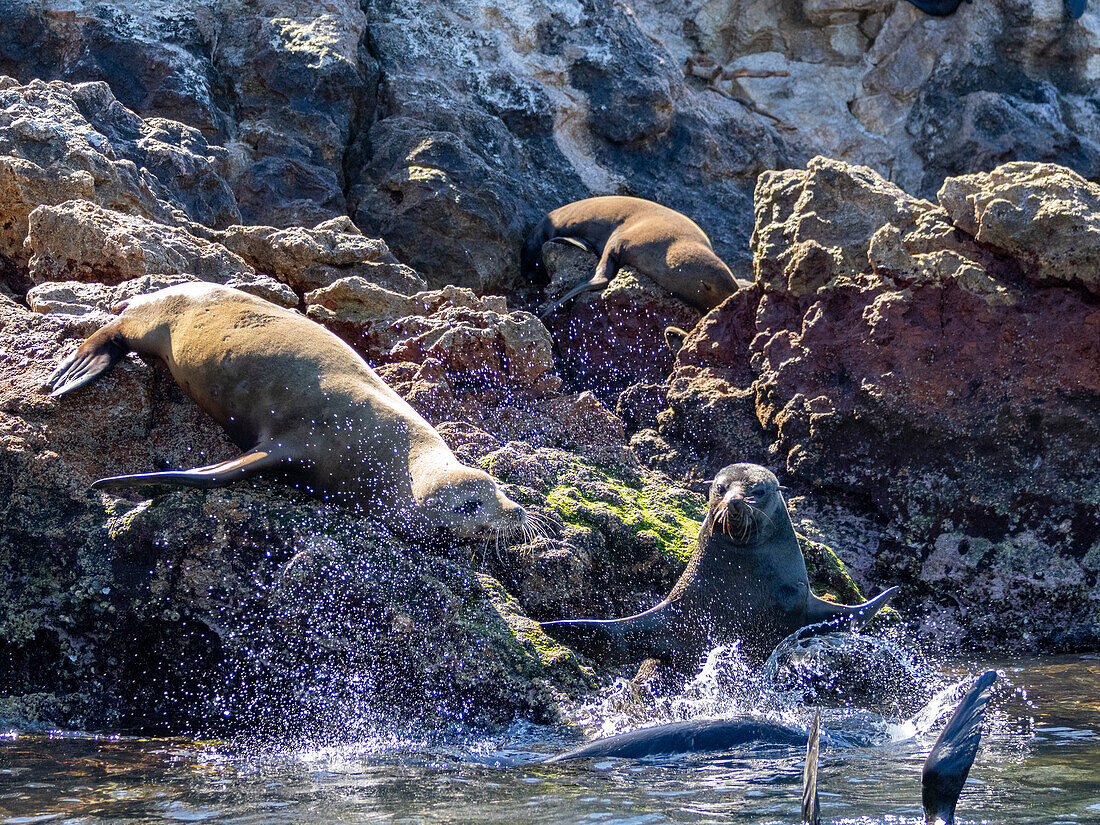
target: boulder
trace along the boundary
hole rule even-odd
[[[1024,276],[1040,282],[1079,283],[1095,294],[1100,294],[1100,187],[1068,169],[1051,164],[1016,162],[1003,165],[992,171],[948,179],[937,196],[952,222],[980,243],[1020,262]]]
[[[32,79],[106,82],[122,104],[147,119],[164,118],[196,128],[230,157],[225,174],[245,223],[263,223],[278,227],[307,226],[344,214],[344,151],[358,122],[370,122],[378,76],[366,42],[365,17],[357,2],[332,2],[320,10],[312,3],[166,2],[148,8],[123,0],[57,9],[32,1],[11,6],[0,40],[0,69],[27,83]],[[219,224],[240,223],[240,217]]]
[[[16,272],[14,286],[26,288],[24,272],[31,252],[24,247],[30,213],[41,205],[56,205],[79,198],[106,208],[171,225],[194,221],[220,227],[241,220],[235,201],[224,177],[228,155],[225,149],[209,145],[198,130],[164,120],[145,121],[119,104],[105,83],[47,83],[37,80],[21,85],[9,77],[0,79],[0,257]]]
[[[285,306],[296,306],[297,298],[290,289],[267,276],[257,274],[245,261],[222,246],[196,237],[185,230],[101,207],[85,200],[73,200],[54,206],[39,206],[30,215],[26,248],[30,251],[29,278],[35,284],[57,281],[77,281],[114,285],[151,275],[161,277],[182,276],[246,289]]]
[[[311,229],[300,227],[281,229],[265,226],[232,226],[222,232],[211,233],[223,246],[243,259],[256,270],[273,276],[301,294],[329,286],[341,278],[358,277],[398,293],[411,294],[425,289],[426,283],[415,271],[397,261],[383,240],[364,236],[351,220],[345,216],[324,222]]]

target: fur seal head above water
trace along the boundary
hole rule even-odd
[[[237,459],[194,469],[111,477],[93,483],[98,490],[158,484],[206,488],[220,487],[264,471],[282,475],[316,495],[353,504],[386,525],[414,538],[472,540],[519,528],[525,521],[524,509],[509,499],[489,474],[461,463],[432,426],[382,380],[353,349],[332,333],[298,313],[235,289],[208,283],[188,283],[134,298],[114,308],[121,315],[97,331],[57,367],[47,382],[57,397],[97,379],[130,351],[162,360],[183,390],[224,428],[231,439],[246,452]]]
[[[861,627],[897,593],[893,587],[864,604],[849,606],[823,601],[810,591],[806,566],[776,477],[763,466],[739,463],[722,469],[711,485],[708,512],[691,559],[667,598],[655,607],[631,617],[615,620],[564,620],[542,623],[545,632],[583,650],[635,658],[653,657],[685,669],[696,666],[700,657],[715,645],[740,641],[741,650],[752,659],[764,661],[779,642],[798,630],[815,625],[833,630],[842,625]]]
[[[678,298],[704,312],[714,308],[737,290],[738,286],[729,268],[714,252],[708,237],[690,218],[672,209],[644,199],[622,196],[604,196],[590,198],[565,205],[548,213],[527,237],[521,256],[521,269],[529,280],[546,283],[541,254],[543,243],[554,240],[570,242],[600,256],[593,277],[569,291],[540,315],[544,318],[581,292],[606,287],[622,265],[632,267]]]

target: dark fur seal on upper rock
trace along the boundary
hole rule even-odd
[[[891,588],[864,604],[849,606],[824,601],[810,592],[807,570],[776,478],[769,470],[754,464],[734,464],[723,469],[712,483],[708,512],[692,558],[668,597],[655,607],[632,617],[614,620],[566,620],[541,623],[547,634],[587,651],[639,658],[652,657],[684,669],[695,666],[702,654],[718,643],[741,642],[741,650],[751,658],[763,661],[782,639],[804,627],[862,626],[894,596],[898,588]]]
[[[912,5],[931,16],[942,17],[949,16],[955,13],[963,0],[908,0]],[[966,0],[967,3],[972,2],[972,0]]]
[[[603,288],[612,280],[621,266],[630,266],[685,302],[705,312],[715,307],[737,290],[738,286],[729,268],[713,251],[710,240],[700,227],[683,214],[648,200],[623,196],[603,196],[585,199],[563,206],[548,213],[529,235],[521,255],[522,271],[528,279],[545,283],[541,253],[543,244],[552,240],[568,241],[598,255],[600,260],[592,277],[569,291],[541,314],[545,317],[583,291]]]
[[[285,475],[315,494],[355,503],[382,522],[416,538],[475,539],[522,526],[525,510],[507,498],[488,473],[461,464],[436,430],[391,388],[341,339],[300,314],[232,288],[206,283],[190,283],[171,287],[124,302],[114,309],[122,315],[96,332],[58,366],[48,381],[55,397],[71,391],[103,375],[129,351],[161,359],[187,394],[212,416],[245,453],[237,459],[184,471],[155,472],[101,479],[92,486],[101,489],[160,484],[206,488],[221,487],[266,470]]]

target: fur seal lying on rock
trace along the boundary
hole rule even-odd
[[[548,213],[531,232],[522,250],[521,267],[527,279],[545,282],[541,254],[543,244],[551,240],[568,241],[598,255],[600,260],[592,277],[569,291],[540,315],[544,318],[583,291],[601,289],[611,281],[621,266],[633,267],[675,296],[704,312],[710,310],[737,291],[738,286],[728,266],[714,253],[708,236],[688,217],[667,207],[644,199],[622,196],[603,196],[590,198],[565,205]]]
[[[102,479],[92,485],[98,489],[161,484],[205,488],[220,487],[268,470],[284,475],[314,494],[354,504],[412,538],[472,540],[521,527],[526,516],[523,508],[509,499],[488,473],[461,464],[434,428],[378,376],[351,347],[329,331],[300,314],[235,289],[208,283],[187,283],[138,296],[113,308],[120,316],[97,331],[57,367],[48,380],[53,396],[61,396],[100,377],[130,351],[162,359],[183,390],[224,428],[232,440],[246,452],[237,459],[182,471],[153,472]]]
[[[735,464],[722,469],[711,486],[708,512],[691,559],[667,598],[656,606],[632,617],[613,620],[580,619],[543,622],[541,627],[552,637],[591,653],[640,658],[652,657],[683,669],[695,666],[702,655],[716,644],[740,641],[743,653],[762,662],[781,640],[798,630],[814,625],[835,630],[839,626],[861,627],[894,597],[898,588],[891,588],[864,604],[849,606],[824,601],[810,592],[807,570],[775,475],[755,464]]]

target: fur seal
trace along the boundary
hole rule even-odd
[[[776,477],[762,466],[742,463],[725,467],[712,482],[707,515],[693,554],[682,575],[666,599],[654,607],[632,617],[614,620],[579,619],[542,622],[542,627],[550,636],[592,652],[639,658],[651,657],[684,669],[696,666],[700,657],[715,644],[741,641],[741,651],[751,658],[763,662],[781,640],[800,629],[815,626],[832,629],[844,625],[860,627],[893,598],[898,588],[890,588],[864,604],[849,606],[824,601],[810,592],[807,570]]]
[[[965,694],[935,743],[923,767],[922,776],[922,805],[927,825],[954,825],[957,802],[977,753],[986,709],[997,673],[991,670],[982,674]],[[819,801],[817,795],[818,751],[818,727],[816,717],[807,740],[807,756],[803,776],[802,821],[817,825],[819,818]]]
[[[787,745],[801,745],[805,740],[805,735],[795,729],[764,720],[751,718],[725,719],[717,718],[684,721],[644,728],[594,741],[546,760],[549,763],[582,758],[603,757],[636,758],[659,755],[727,750],[737,746],[753,742]]]
[[[95,332],[56,368],[48,380],[53,396],[61,396],[100,377],[130,351],[162,359],[181,388],[222,426],[244,453],[237,459],[182,471],[153,472],[100,479],[92,485],[98,489],[161,484],[206,488],[221,487],[264,471],[277,471],[314,494],[357,505],[412,538],[472,540],[523,526],[524,508],[509,500],[488,473],[462,465],[434,428],[378,376],[354,350],[335,335],[302,315],[235,289],[208,283],[187,283],[133,298],[113,308],[120,316]]]
[[[956,12],[962,0],[908,0],[911,4],[920,10],[931,16],[938,17],[950,16]],[[970,4],[973,0],[966,0]]]
[[[527,279],[545,283],[541,251],[543,244],[551,240],[570,242],[599,256],[600,260],[592,277],[569,291],[539,316],[544,318],[583,291],[604,288],[623,265],[633,267],[672,294],[702,311],[709,311],[738,290],[738,286],[728,266],[714,253],[708,236],[688,217],[667,207],[644,199],[622,196],[602,196],[576,201],[549,212],[530,233],[522,250],[521,267]]]

